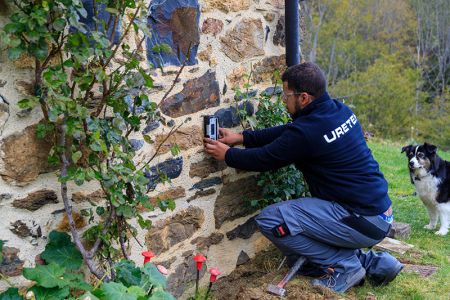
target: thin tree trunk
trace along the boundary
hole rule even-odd
[[[310,62],[315,62],[317,53],[318,42],[319,34],[324,16],[327,9],[326,7],[319,4],[319,20],[317,26],[314,26],[313,22],[312,21],[312,15],[310,19],[311,19],[312,24],[312,29],[314,33],[313,43],[309,58]]]
[[[335,56],[335,50],[336,46],[337,34],[333,41],[333,44],[331,49],[329,63],[327,75],[327,81],[330,82],[331,80],[331,76],[334,62]]]
[[[104,281],[108,281],[110,279],[104,276],[104,272],[99,269],[93,259],[86,250],[82,244],[81,239],[77,230],[75,224],[72,211],[72,207],[69,202],[68,195],[68,190],[66,182],[61,182],[61,194],[64,205],[65,210],[68,218],[69,225],[74,242],[81,254],[90,271],[99,279],[104,278]],[[69,164],[66,156],[65,125],[60,123],[57,127],[57,131],[58,145],[61,150],[60,156],[61,166],[61,177],[63,178],[67,176],[67,171]]]

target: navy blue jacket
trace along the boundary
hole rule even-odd
[[[331,99],[329,95],[325,93],[299,112],[294,121],[288,124],[261,130],[243,132],[245,149],[231,148],[226,152],[225,159],[228,166],[240,169],[259,172],[273,170],[295,163],[296,167],[302,171],[312,196],[330,201],[335,201],[350,210],[362,215],[377,215],[386,211],[391,206],[391,201],[388,196],[388,185],[379,167],[366,143],[361,126],[351,109],[339,101]]]

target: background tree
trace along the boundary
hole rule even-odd
[[[375,130],[379,137],[410,139],[420,142],[426,140],[445,148],[450,148],[450,130],[444,130],[449,127],[435,128],[449,124],[446,120],[450,118],[448,108],[448,98],[450,67],[450,7],[445,0],[420,1],[412,0],[388,0],[349,1],[318,0],[302,2],[302,11],[310,34],[304,37],[302,47],[306,58],[316,61],[324,70],[334,97],[345,98],[347,102],[353,103],[366,130]],[[393,118],[394,113],[398,118]]]

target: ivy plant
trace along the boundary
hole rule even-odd
[[[263,129],[286,124],[292,120],[281,97],[281,87],[280,75],[277,70],[274,74],[276,84],[270,90],[270,92],[263,92],[256,96],[251,96],[251,73],[247,77],[247,81],[244,85],[242,91],[238,86],[235,90],[236,107],[243,129]],[[259,200],[251,199],[248,204],[253,207],[262,208],[271,204],[283,201],[307,196],[308,192],[307,187],[302,174],[293,164],[274,171],[263,172],[257,175],[257,184],[262,188],[263,198]],[[246,101],[253,101],[257,103],[257,111],[254,116],[249,116],[244,109],[240,109],[237,100],[242,98]]]
[[[43,258],[53,263],[43,269],[25,272],[30,276],[32,272],[48,271],[59,275],[62,271],[56,265],[66,271],[78,268],[82,258],[92,273],[105,282],[115,278],[114,260],[128,257],[129,238],[133,237],[140,243],[136,235],[137,229],[130,224],[130,219],[136,219],[139,226],[147,229],[152,223],[141,215],[139,208],[154,209],[147,195],[151,184],[145,175],[149,164],[157,154],[146,160],[138,161],[130,139],[134,133],[140,133],[143,125],[158,119],[158,104],[148,96],[153,86],[152,72],[157,66],[149,66],[142,50],[144,41],[150,34],[147,24],[148,10],[143,0],[13,0],[10,8],[12,12],[9,23],[0,30],[0,40],[10,60],[30,58],[34,61],[34,94],[17,102],[20,108],[30,110],[37,106],[42,111],[43,119],[37,126],[37,135],[53,144],[48,162],[59,167],[59,179],[65,211],[68,217],[71,235],[78,251],[65,247],[61,236],[52,237]],[[102,203],[92,203],[92,207],[82,212],[90,218],[91,226],[83,235],[76,229],[68,185],[71,181],[80,187],[91,181],[96,181],[105,195],[106,201]],[[105,296],[114,293],[131,293],[118,284],[105,287]],[[173,208],[175,203],[166,200],[158,205],[163,209]],[[157,45],[152,52],[166,51],[170,49],[167,45]],[[140,39],[133,45],[128,43],[130,33]],[[145,142],[152,144],[154,139],[148,135],[144,135]],[[68,282],[58,282],[58,287],[72,287]],[[164,99],[174,87],[175,82],[160,100]],[[168,181],[167,176],[160,175],[158,181]],[[168,137],[180,127],[170,129]],[[178,148],[174,146],[172,153],[178,155]]]

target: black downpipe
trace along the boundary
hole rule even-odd
[[[299,0],[285,0],[285,30],[286,52],[286,63],[288,67],[298,64],[300,61],[300,51],[299,18]]]

